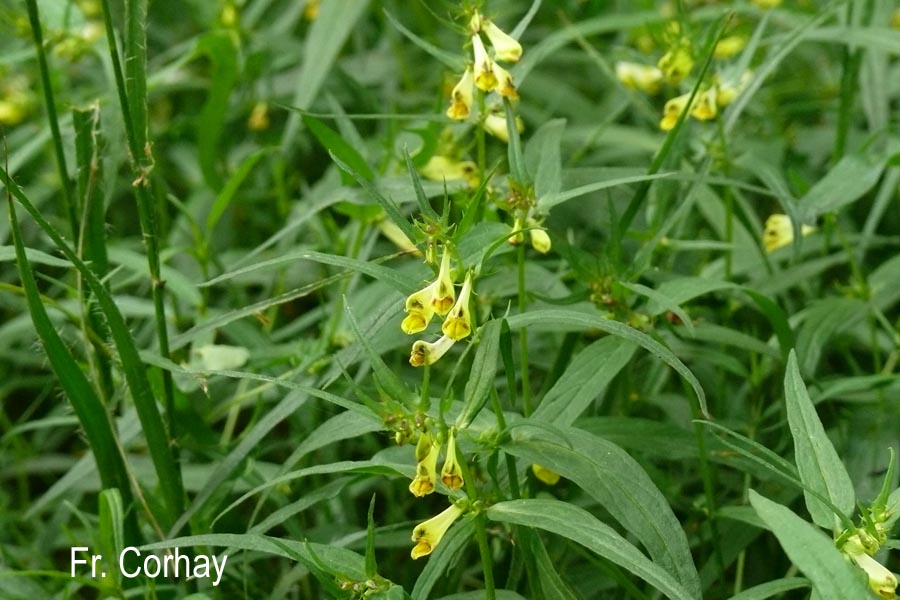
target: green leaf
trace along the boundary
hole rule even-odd
[[[308,562],[327,565],[333,574],[340,574],[346,577],[361,581],[365,580],[364,558],[355,552],[337,546],[287,539],[277,538],[255,534],[207,534],[175,538],[140,546],[141,551],[157,550],[198,546],[224,547],[290,558],[299,557]]]
[[[341,49],[361,18],[368,10],[370,0],[355,0],[349,4],[328,2],[322,3],[318,17],[313,22],[304,39],[302,62],[291,105],[303,111],[309,110],[318,95],[329,73],[333,71],[336,60]],[[300,121],[297,113],[290,113],[282,138],[282,146],[287,149],[294,144]]]
[[[368,180],[333,153],[329,151],[330,156],[340,169],[352,176],[360,186],[382,206],[387,214],[389,219],[402,230],[408,239],[415,243],[418,237],[409,221],[402,216],[395,202],[381,193],[370,180]]]
[[[509,99],[505,98],[503,100],[505,113],[506,125],[509,137],[508,144],[508,160],[510,173],[513,179],[520,185],[527,186],[531,181],[531,175],[528,171],[526,166],[522,148],[521,139],[516,122],[516,117]]]
[[[232,175],[218,193],[206,218],[206,230],[207,242],[211,241],[214,236],[214,230],[218,222],[237,194],[239,189],[259,160],[269,152],[268,148],[263,148],[249,155]]]
[[[212,189],[218,192],[223,189],[221,160],[225,154],[222,148],[222,137],[228,115],[229,98],[238,80],[238,51],[234,33],[226,30],[205,33],[199,38],[194,51],[194,56],[205,56],[210,60],[212,67],[209,74],[209,89],[206,101],[196,122],[197,154],[205,182]]]
[[[483,325],[479,332],[480,341],[474,358],[472,368],[464,392],[464,406],[456,422],[456,428],[463,429],[468,427],[484,406],[495,384],[498,357],[500,352],[499,344],[502,319],[495,319]]]
[[[856,501],[852,482],[840,458],[826,434],[808,394],[798,368],[796,355],[792,352],[789,357],[784,383],[788,422],[794,442],[796,463],[803,483],[830,500],[834,505],[847,516],[852,512]],[[831,509],[810,494],[805,493],[806,505],[814,522],[821,527],[830,529],[837,526],[836,518]]]
[[[466,67],[465,60],[460,57],[459,54],[450,53],[428,42],[404,26],[386,9],[384,9],[384,14],[393,26],[413,43],[454,72],[462,73]]]
[[[525,527],[518,527],[515,533],[515,539],[525,555],[527,560],[534,560],[537,582],[541,592],[541,599],[546,600],[578,600],[578,598],[558,573],[540,537],[533,529]],[[531,577],[531,570],[528,575]]]
[[[366,337],[362,332],[349,304],[344,298],[344,302],[348,319],[359,343],[370,361],[376,380],[385,394],[394,401],[404,403],[413,399],[414,395],[412,391],[386,364],[378,353],[373,348]]]
[[[371,168],[361,154],[337,132],[326,125],[319,120],[309,115],[302,115],[303,122],[316,138],[332,155],[337,157],[362,177],[369,181],[373,181],[375,176]],[[341,172],[342,182],[346,185],[352,183],[353,179],[349,173]]]
[[[827,537],[819,530],[799,517],[788,508],[765,498],[753,490],[749,490],[750,501],[759,516],[776,537],[787,555],[813,585],[825,598],[856,599],[870,598],[864,574],[850,564],[835,547],[833,541]]]
[[[790,577],[778,579],[761,584],[748,589],[730,598],[730,600],[764,600],[791,590],[806,588],[810,586],[810,582],[803,578]]]
[[[534,413],[533,418],[561,426],[571,425],[595,399],[604,393],[606,387],[631,359],[637,347],[634,343],[619,337],[609,336],[596,341],[585,348],[575,357],[554,385],[547,393]]]
[[[609,441],[571,427],[559,427],[557,436],[552,439],[524,433],[528,428],[516,427],[513,441],[502,446],[505,451],[530,463],[537,463],[556,472],[575,483],[593,498],[645,546],[654,562],[674,577],[693,598],[701,598],[700,581],[692,559],[686,536],[665,498],[638,463],[619,447]],[[565,440],[565,445],[554,440]]]
[[[525,499],[500,502],[487,509],[486,514],[491,520],[542,529],[572,540],[644,580],[672,600],[694,600],[694,596],[688,593],[669,573],[651,561],[627,540],[584,509],[557,500],[535,499]]]
[[[538,324],[583,330],[597,329],[640,345],[678,372],[687,382],[695,392],[702,412],[708,416],[705,393],[696,377],[670,350],[651,337],[622,323],[594,314],[569,310],[543,309],[512,316],[508,320],[511,330]]]
[[[525,163],[527,172],[533,174],[535,191],[539,203],[543,197],[559,192],[562,182],[561,142],[566,123],[566,119],[553,119],[544,123],[531,137],[525,149]]]
[[[300,250],[281,255],[275,258],[252,264],[221,275],[201,284],[201,287],[213,286],[256,271],[288,263],[293,263],[299,260],[307,260],[340,267],[368,275],[383,282],[392,288],[405,295],[412,293],[417,289],[418,282],[411,278],[404,276],[395,269],[391,269],[372,262],[336,255],[307,250]]]
[[[672,177],[675,173],[668,173],[645,174],[630,176],[616,177],[601,181],[554,193],[550,193],[538,200],[538,208],[543,212],[548,212],[552,207],[570,200],[590,193],[623,185],[634,183],[650,182],[654,180]]]
[[[125,509],[121,493],[117,488],[101,490],[99,496],[98,537],[100,553],[103,557],[106,565],[105,572],[110,575],[113,585],[117,585],[121,578],[121,572],[111,557],[118,557],[122,550],[126,547],[125,542],[126,538],[124,529],[125,517]]]
[[[812,224],[821,215],[835,211],[857,200],[870,190],[880,178],[885,164],[885,160],[876,160],[871,157],[853,153],[844,157],[799,200],[798,205],[802,223]]]
[[[425,217],[436,223],[440,221],[441,217],[433,208],[430,203],[422,186],[422,182],[410,156],[406,148],[404,148],[404,155],[407,168],[414,187],[417,202],[420,210]]]

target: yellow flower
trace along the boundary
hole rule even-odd
[[[728,106],[746,89],[752,79],[752,71],[745,71],[740,77],[737,83],[730,81],[719,82],[717,86],[716,101],[720,108]]]
[[[469,303],[472,290],[472,274],[470,271],[466,276],[462,289],[456,303],[452,308],[442,326],[442,330],[445,336],[453,340],[460,340],[466,337],[471,333],[472,329],[471,315],[469,309]]]
[[[473,102],[473,96],[474,80],[471,68],[467,67],[463,75],[451,92],[451,104],[446,113],[449,118],[457,120],[463,120],[469,116]]]
[[[405,308],[407,315],[401,323],[401,328],[406,334],[411,335],[423,331],[429,324],[434,314],[433,301],[437,286],[437,280],[427,287],[412,294],[406,299]]]
[[[543,254],[547,253],[550,251],[552,244],[551,240],[546,230],[539,227],[537,222],[530,220],[528,222],[529,227],[533,227],[529,232],[532,246],[535,250]]]
[[[496,88],[498,82],[493,70],[493,63],[488,55],[479,34],[473,34],[472,40],[474,55],[474,82],[476,87],[486,92],[490,92]]]
[[[494,49],[494,56],[496,60],[511,62],[516,62],[521,58],[523,50],[519,42],[503,31],[492,22],[488,20],[483,19],[481,23],[481,29],[487,36],[491,45]]]
[[[617,62],[615,68],[616,76],[626,87],[639,90],[650,95],[654,95],[660,92],[660,83],[663,78],[663,72],[656,66],[627,62]]]
[[[247,127],[253,131],[262,131],[268,128],[270,124],[268,104],[264,101],[258,101],[253,107],[247,121]]]
[[[790,217],[784,214],[780,214],[776,213],[769,216],[766,221],[763,236],[763,240],[766,251],[770,253],[777,249],[788,245],[793,242],[793,226]],[[804,225],[801,228],[802,235],[807,235],[815,231],[815,227]]]
[[[508,242],[513,245],[517,245],[524,242],[524,233],[522,230],[522,222],[520,217],[516,217],[513,224],[512,229],[512,234],[508,238]]]
[[[507,127],[505,116],[498,114],[490,114],[484,118],[483,128],[490,134],[504,142],[508,142],[509,138],[509,133]],[[515,121],[517,130],[521,133],[524,129],[524,124],[520,117],[516,117]]]
[[[451,506],[436,516],[416,526],[413,531],[411,539],[416,544],[411,553],[411,558],[416,559],[428,555],[435,549],[446,532],[449,528],[462,513],[463,510],[452,504]]]
[[[303,15],[306,20],[311,21],[316,20],[319,14],[320,6],[320,0],[307,0],[303,11]]]
[[[714,57],[717,59],[727,59],[739,53],[745,46],[747,41],[745,37],[738,35],[734,35],[720,39],[715,48],[714,53]]]
[[[419,367],[426,365],[430,365],[438,361],[452,346],[456,340],[445,335],[432,344],[418,339],[413,344],[409,361],[412,366]]]
[[[557,473],[549,469],[537,464],[532,464],[532,470],[534,474],[539,480],[548,485],[556,485],[560,479],[560,475]]]
[[[416,449],[416,457],[417,461],[416,472],[416,476],[409,486],[410,493],[418,497],[422,497],[433,492],[435,488],[436,478],[436,465],[441,446],[437,445],[428,433],[422,433],[419,438]]]
[[[510,73],[495,63],[493,66],[493,70],[498,81],[496,90],[499,95],[515,100],[519,98],[517,90],[514,84]]]
[[[894,600],[896,597],[896,590],[898,583],[895,575],[889,570],[878,562],[872,557],[862,551],[861,553],[851,553],[849,556],[852,562],[862,569],[867,575],[869,585],[872,591],[881,598],[888,600]]]
[[[900,8],[897,8],[893,13],[891,19],[890,26],[896,29],[900,29]]]
[[[718,107],[716,97],[716,88],[712,87],[698,94],[691,110],[691,115],[696,119],[705,121],[715,119]]]
[[[753,4],[754,4],[758,7],[766,9],[769,8],[773,8],[781,5],[782,0],[752,0]]]
[[[455,431],[451,428],[449,436],[446,458],[441,471],[441,480],[449,489],[454,490],[463,486],[463,480],[461,470],[457,460],[456,452]]]
[[[450,253],[445,247],[444,249],[438,276],[436,282],[436,288],[432,300],[432,307],[437,314],[443,316],[447,314],[452,307],[455,300],[455,290],[453,280],[450,275]]]
[[[668,81],[674,84],[678,84],[690,73],[694,66],[694,62],[689,49],[683,45],[679,45],[669,51],[658,61],[658,67],[663,73]]]
[[[465,180],[469,186],[473,186],[477,185],[479,181],[476,164],[471,161],[459,161],[443,156],[436,155],[431,157],[427,163],[421,169],[421,173],[427,178],[434,181],[455,180]]]
[[[663,117],[659,125],[661,130],[668,131],[674,128],[681,114],[687,106],[691,94],[687,93],[668,100],[665,105],[663,111]]]

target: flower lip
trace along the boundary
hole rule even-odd
[[[417,367],[434,364],[452,347],[456,340],[445,335],[435,342],[430,343],[420,340],[414,341],[411,351],[411,355],[409,361],[412,366]]]

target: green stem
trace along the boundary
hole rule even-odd
[[[77,218],[72,196],[63,143],[52,88],[49,69],[45,51],[37,4],[37,0],[27,0],[27,7],[33,40],[35,45],[48,120],[54,144],[54,149],[61,187],[60,197],[68,220],[72,239],[76,239],[78,233]]]
[[[523,412],[526,417],[530,415],[532,411],[528,353],[528,346],[527,331],[524,327],[519,334],[521,365]],[[524,242],[518,245],[517,252],[518,274],[518,310],[520,314],[525,313],[526,305],[525,249]]]
[[[479,514],[475,518],[474,522],[475,526],[475,534],[478,545],[482,563],[482,567],[484,575],[485,595],[485,600],[496,600],[496,595],[493,571],[492,559],[488,542],[485,522],[486,518],[483,514]]]
[[[153,164],[148,143],[141,143],[146,137],[145,110],[133,110],[128,97],[126,84],[119,56],[111,14],[109,0],[102,0],[102,5],[106,32],[132,165],[132,169],[136,177],[133,185],[138,208],[140,225],[147,254],[154,308],[156,332],[161,356],[168,360],[170,355],[165,305],[165,282],[161,276],[159,239],[157,231],[161,206],[153,202],[150,189]],[[170,439],[177,439],[177,421],[175,417],[174,392],[171,371],[162,370],[167,422]],[[132,87],[138,95],[145,91],[144,82],[132,82]],[[129,21],[141,19],[141,10],[130,10]],[[172,444],[172,450],[177,462],[178,448]],[[136,104],[145,101],[145,97],[130,100]],[[132,34],[136,27],[132,22],[128,27]],[[135,116],[141,116],[141,124],[135,124]],[[145,52],[139,55],[146,59]],[[143,66],[138,71],[143,74]]]

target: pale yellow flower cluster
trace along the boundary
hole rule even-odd
[[[489,19],[476,11],[471,18],[468,25],[472,50],[472,63],[465,70],[462,76],[451,92],[451,103],[445,114],[450,118],[456,120],[465,120],[472,114],[476,88],[485,93],[496,92],[499,96],[512,100],[517,100],[519,96],[511,74],[496,61],[515,62],[522,57],[522,48],[518,41],[498,27]],[[505,117],[498,111],[491,110],[484,117],[482,125],[488,133],[508,142],[508,134]],[[521,122],[517,119],[516,124],[521,130]]]
[[[438,478],[436,468],[441,446],[429,433],[422,432],[419,438],[416,449],[416,457],[417,461],[416,476],[409,487],[410,492],[419,498],[434,492]],[[462,510],[455,505],[454,505],[435,517],[415,527],[411,539],[416,544],[410,553],[413,559],[428,555],[433,551],[454,521],[462,514]],[[450,490],[456,490],[462,487],[464,482],[461,469],[457,457],[455,429],[451,429],[449,433],[445,461],[440,474],[440,481]]]
[[[466,275],[462,288],[457,299],[453,280],[450,271],[450,253],[444,248],[438,276],[431,284],[407,297],[404,308],[407,315],[401,323],[402,330],[410,336],[425,330],[435,315],[444,317],[442,328],[443,337],[432,343],[418,340],[413,344],[409,363],[416,367],[433,364],[443,356],[454,343],[470,335],[473,326],[469,305],[473,288],[473,277],[470,272]]]
[[[765,224],[763,236],[763,241],[766,252],[770,253],[777,249],[791,244],[794,238],[793,225],[791,218],[784,214],[776,213],[769,216]],[[808,235],[816,230],[814,226],[802,225],[801,232],[803,236]]]

